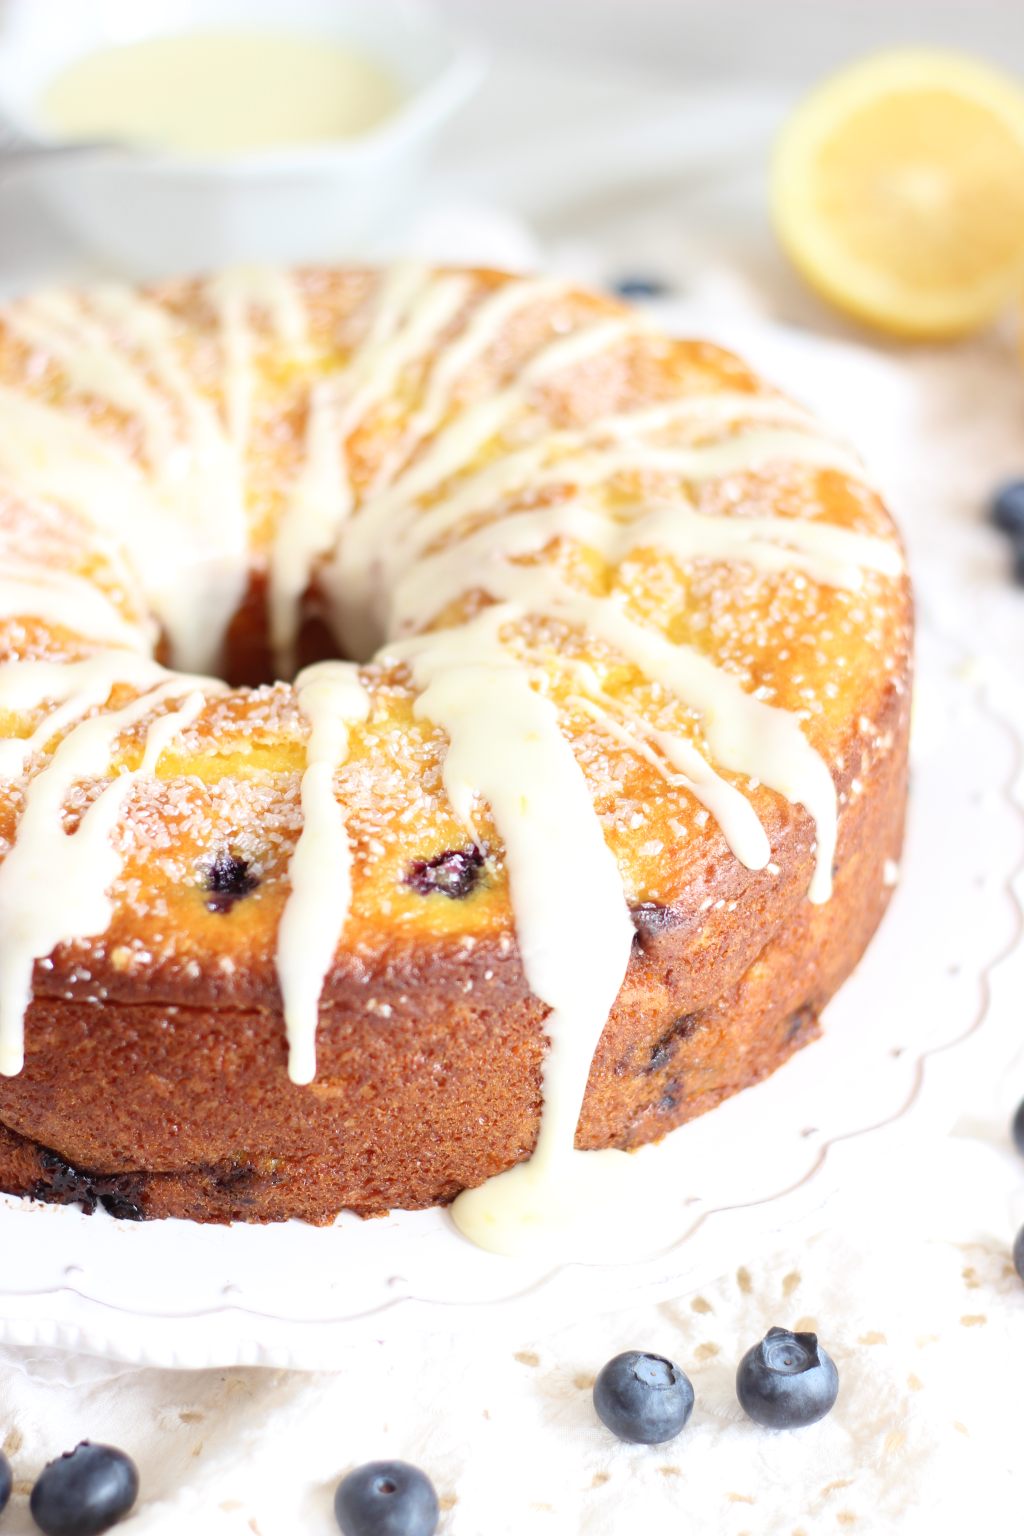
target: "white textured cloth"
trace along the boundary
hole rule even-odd
[[[787,1231],[695,1295],[579,1323],[545,1338],[459,1337],[354,1349],[345,1371],[319,1375],[253,1371],[162,1373],[27,1349],[0,1353],[0,1441],[15,1465],[17,1497],[0,1524],[3,1536],[28,1536],[27,1489],[44,1462],[84,1437],[123,1445],[140,1463],[143,1497],[128,1529],[140,1536],[315,1536],[332,1531],[331,1498],[339,1476],[364,1459],[395,1455],[424,1466],[442,1497],[441,1536],[670,1536],[808,1536],[968,1531],[1004,1536],[1022,1529],[1018,1373],[1024,1290],[1009,1261],[1009,1242],[1024,1213],[1024,1164],[1008,1143],[1007,1116],[1024,1084],[1024,1060],[1007,1084],[964,1083],[962,1124],[955,1135],[905,1154],[878,1188],[849,1189],[811,1222]],[[479,167],[505,164],[516,172],[490,186],[534,220],[544,256],[596,278],[638,266],[686,284],[727,327],[757,313],[834,327],[778,266],[739,179],[717,205],[702,178],[684,184],[664,143],[668,123],[680,154],[694,120],[665,100],[595,89],[559,103],[574,119],[578,152],[588,156],[585,189],[556,185],[572,169],[560,133],[556,168],[544,168],[542,102],[535,100],[531,174],[501,140],[500,102],[523,96],[500,78],[461,162],[450,161],[445,193],[479,196]],[[1024,601],[1002,578],[1005,548],[977,525],[985,487],[1024,465],[1024,387],[1009,345],[996,338],[966,349],[889,356],[886,375],[910,409],[896,428],[851,376],[847,421],[843,354],[806,349],[807,389],[856,437],[863,428],[901,494],[934,506],[941,545],[915,551],[928,571],[927,603],[975,602],[989,640],[1002,628],[1020,656]],[[841,1394],[833,1415],[806,1433],[769,1434],[744,1419],[732,1390],[736,1360],[772,1324],[816,1329],[840,1368]],[[692,1377],[698,1401],[690,1424],[676,1443],[651,1449],[619,1445],[596,1420],[590,1399],[594,1374],[610,1355],[632,1346],[670,1354]],[[420,229],[427,243],[480,244],[492,257],[512,245],[525,261],[535,247],[515,219],[475,220],[462,212],[458,226],[436,218]],[[716,113],[720,151],[749,157],[773,112],[760,103],[743,120],[724,103]],[[661,145],[651,185],[640,192],[624,173],[621,130],[628,119],[630,155]],[[597,194],[599,143],[615,144],[615,186]],[[36,258],[21,224],[17,277],[33,272]]]
[[[675,1303],[615,1314],[534,1341],[427,1338],[419,1346],[359,1349],[344,1372],[312,1376],[254,1370],[165,1374],[22,1352],[3,1356],[0,1415],[23,1493],[44,1459],[86,1434],[130,1447],[141,1468],[144,1500],[130,1527],[139,1536],[177,1536],[191,1527],[204,1536],[328,1536],[333,1488],[342,1473],[365,1459],[395,1455],[428,1468],[443,1502],[442,1536],[509,1536],[693,1532],[714,1536],[974,1531],[1003,1536],[1020,1530],[1019,1419],[1015,1387],[1024,1295],[1006,1252],[1013,1202],[1024,1183],[1024,1168],[1007,1147],[1003,1121],[981,1122],[894,1170],[885,1187],[830,1210],[822,1232],[793,1230],[773,1252],[752,1253],[745,1266]],[[838,1364],[842,1391],[832,1416],[807,1432],[769,1433],[744,1419],[733,1392],[735,1364],[746,1348],[774,1324],[816,1328]],[[693,1379],[697,1403],[690,1423],[678,1441],[654,1449],[619,1445],[595,1419],[590,1396],[595,1371],[614,1353],[635,1346],[675,1357]],[[26,1536],[33,1527],[19,1498],[3,1523],[4,1536]]]

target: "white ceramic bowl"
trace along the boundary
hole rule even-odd
[[[363,254],[401,232],[428,149],[438,129],[472,91],[482,74],[481,55],[454,36],[423,0],[145,0],[7,0],[0,12],[0,119],[38,143],[54,142],[38,118],[38,102],[49,81],[75,59],[99,49],[158,35],[204,29],[273,29],[345,42],[377,59],[399,79],[403,104],[378,127],[358,138],[208,160],[139,152],[81,155],[34,168],[39,193],[88,245],[131,274],[148,275],[247,261],[326,260]]]

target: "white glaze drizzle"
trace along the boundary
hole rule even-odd
[[[128,553],[153,609],[169,636],[175,661],[192,671],[216,664],[228,621],[236,610],[247,580],[248,554],[240,460],[212,402],[200,394],[177,355],[173,325],[163,310],[123,289],[110,286],[92,291],[81,335],[69,329],[80,305],[51,293],[41,308],[27,309],[20,323],[34,328],[37,344],[46,343],[72,383],[132,413],[141,421],[147,453],[157,454],[149,479],[120,444],[81,417],[31,398],[8,386],[0,386],[0,467],[8,479],[36,494],[66,506],[98,529],[112,536]],[[180,413],[185,439],[173,442],[167,401],[154,390],[148,376],[158,380]],[[109,356],[99,360],[103,343]],[[120,344],[130,344],[134,359]]]
[[[596,670],[591,665],[560,659],[561,668],[575,674],[587,692],[570,697],[569,702],[593,719],[607,734],[654,766],[671,786],[685,789],[712,814],[735,857],[749,870],[761,870],[770,862],[771,851],[767,836],[749,800],[741,791],[717,774],[705,757],[683,735],[654,727],[621,702],[610,696],[601,686]]]
[[[638,549],[651,549],[688,564],[698,559],[748,565],[768,575],[801,570],[821,584],[859,592],[866,569],[894,578],[903,567],[899,551],[889,542],[832,525],[800,519],[702,515],[682,505],[666,505],[627,519],[576,499],[537,511],[511,512],[477,528],[434,554],[408,561],[389,592],[389,633],[400,633],[421,628],[448,604],[472,586],[486,586],[493,562],[539,553],[555,538],[569,538],[597,551],[614,566]]]
[[[535,443],[504,457],[501,463],[510,467],[497,481],[500,493],[525,483],[553,454],[578,452],[607,438],[637,440],[675,426],[723,426],[735,421],[799,427],[824,436],[807,411],[781,398],[723,391],[717,395],[683,397],[652,406],[598,418],[585,427],[545,432]],[[399,510],[409,515],[411,503],[428,494],[459,471],[486,442],[528,401],[530,384],[540,382],[575,359],[564,351],[562,341],[556,341],[527,362],[516,383],[469,407],[395,483],[374,498],[367,510],[374,520],[389,521]],[[631,334],[629,327],[622,321],[610,331],[600,324],[599,339],[606,345]],[[487,497],[490,482],[477,480],[473,493]],[[855,460],[845,451],[837,463],[847,471]],[[348,532],[358,533],[361,517]]]
[[[524,365],[515,382],[469,408],[428,444],[424,454],[384,489],[376,488],[356,519],[346,525],[334,560],[323,572],[323,583],[333,601],[338,634],[346,648],[355,654],[369,654],[382,639],[378,601],[374,602],[374,592],[386,591],[393,576],[392,562],[410,539],[420,536],[427,514],[415,510],[415,501],[454,475],[527,404],[532,388],[637,333],[637,321],[615,316],[548,343]],[[546,443],[586,441],[581,434],[550,434]],[[533,458],[536,447],[516,457]]]
[[[817,859],[809,893],[811,901],[827,900],[835,842],[836,798],[831,776],[792,716],[752,697],[704,657],[633,622],[611,602],[572,591],[547,567],[505,567],[500,595],[507,599],[454,629],[428,633],[387,648],[386,657],[407,662],[420,693],[414,712],[439,724],[449,737],[443,780],[453,808],[472,835],[474,796],[487,800],[503,844],[521,960],[529,989],[552,1009],[544,1024],[549,1043],[543,1074],[544,1105],[538,1137],[531,1159],[458,1196],[451,1211],[460,1230],[478,1245],[503,1254],[571,1247],[600,1215],[608,1179],[620,1174],[622,1154],[577,1152],[575,1136],[594,1051],[626,973],[633,930],[627,919],[628,943],[616,920],[627,916],[619,876],[612,898],[594,847],[579,846],[577,821],[583,820],[596,840],[603,837],[581,772],[558,726],[558,710],[532,686],[530,667],[515,660],[500,642],[500,630],[533,610],[565,618],[598,634],[685,702],[700,708],[710,747],[724,766],[752,774],[809,810],[817,829]],[[651,732],[662,752],[689,774],[688,789],[712,809],[737,855],[754,868],[765,868],[771,851],[762,831],[738,816],[727,786],[678,736]],[[565,903],[556,871],[574,870],[574,900]],[[577,770],[571,785],[562,772],[563,753]]]
[[[183,536],[137,468],[79,419],[28,398],[8,386],[0,385],[0,463],[7,479],[35,495],[65,506],[107,534],[125,549],[158,617],[172,636],[177,616],[171,586],[182,566],[174,543]]]
[[[225,303],[242,311],[237,318],[246,321],[249,309],[262,310],[268,322],[271,335],[281,341],[288,350],[290,358],[303,357],[309,349],[309,324],[307,311],[296,279],[287,271],[270,266],[252,264],[233,267],[208,279],[205,284],[205,293],[216,308]]]
[[[219,319],[224,360],[223,390],[228,431],[239,453],[244,454],[249,436],[252,411],[254,338],[251,322],[251,310],[260,309],[268,320],[272,337],[279,341],[292,359],[302,359],[309,354],[308,324],[305,308],[296,285],[289,274],[278,269],[259,266],[232,268],[207,280],[205,293]]]
[[[10,307],[3,318],[7,328],[24,343],[55,358],[72,389],[108,403],[138,420],[142,428],[146,455],[153,470],[158,473],[175,448],[177,435],[173,415],[166,400],[150,383],[138,367],[113,345],[109,332],[83,305],[80,294],[53,288],[31,296]]]
[[[545,1025],[550,1043],[544,1074],[544,1116],[532,1159],[460,1196],[452,1209],[457,1224],[475,1243],[502,1253],[560,1244],[571,1221],[586,1223],[598,1215],[601,1186],[615,1154],[578,1154],[573,1144],[593,1053],[625,974],[630,951],[617,949],[607,927],[616,909],[605,896],[590,964],[601,955],[595,983],[607,987],[607,1003],[600,1016],[586,960],[565,937],[566,916],[555,869],[585,870],[589,889],[600,889],[596,866],[566,862],[581,856],[562,844],[559,823],[544,800],[539,814],[530,799],[557,781],[552,744],[531,718],[532,740],[547,749],[518,760],[515,731],[523,724],[515,705],[532,690],[529,664],[517,661],[501,644],[501,630],[531,614],[549,615],[596,635],[699,714],[712,755],[726,768],[763,782],[794,803],[804,804],[815,825],[817,845],[809,899],[821,903],[830,893],[837,823],[836,795],[830,772],[792,715],[756,698],[706,657],[633,620],[615,598],[598,598],[570,587],[552,567],[502,564],[488,574],[488,588],[499,601],[467,624],[421,635],[387,648],[386,655],[408,662],[421,693],[415,711],[441,724],[449,739],[444,784],[455,811],[470,829],[473,793],[487,799],[505,849],[513,910],[525,975],[532,991],[553,1008]],[[690,780],[686,787],[711,809],[735,853],[753,869],[766,867],[771,849],[746,818],[737,818],[734,800],[697,750],[673,732],[646,732],[626,738],[645,755],[646,737]],[[555,940],[545,968],[531,969],[523,938],[546,926]],[[571,996],[573,987],[584,989],[585,1008],[550,1001]],[[532,871],[531,882],[517,886],[512,873],[518,866]],[[555,706],[543,698],[533,711],[549,710],[557,722]],[[559,783],[556,795],[566,808],[567,788]],[[449,782],[447,763],[454,753],[457,762]],[[621,959],[617,979],[605,968]]]
[[[746,433],[703,447],[668,447],[628,438],[605,449],[590,447],[586,433],[554,433],[529,446],[504,455],[458,482],[447,494],[418,510],[409,500],[424,495],[456,470],[452,445],[426,453],[417,473],[416,466],[382,497],[370,501],[348,527],[336,560],[324,576],[339,618],[339,636],[353,654],[369,654],[388,632],[381,616],[399,573],[434,544],[452,534],[463,521],[528,488],[530,496],[557,487],[587,488],[622,474],[670,477],[696,483],[762,468],[774,463],[835,470],[852,477],[863,474],[850,452],[826,439],[800,432],[763,430]],[[480,414],[489,418],[478,433],[471,426],[472,452],[494,435],[495,418],[506,419],[500,399],[486,402]],[[551,460],[553,450],[561,450],[562,457]],[[465,441],[459,450],[471,451]]]
[[[748,433],[702,447],[667,447],[631,439],[609,448],[586,448],[551,459],[551,439],[507,456],[464,479],[447,497],[434,502],[412,521],[411,531],[417,551],[452,531],[462,520],[527,487],[532,495],[550,488],[566,485],[582,488],[599,485],[621,474],[663,476],[698,483],[765,468],[771,463],[837,469],[852,476],[858,472],[853,456],[828,441],[802,433],[764,431]]]
[[[351,357],[346,368],[314,385],[310,393],[305,462],[276,532],[270,558],[268,607],[271,645],[279,669],[286,675],[293,667],[300,606],[318,560],[336,545],[339,532],[354,506],[354,492],[346,470],[347,441],[370,412],[389,397],[405,369],[424,358],[465,303],[469,290],[468,280],[456,276],[432,282],[418,269],[397,268],[382,284],[367,340]]]
[[[564,1201],[572,1201],[578,1161],[591,1155],[574,1152],[575,1131],[593,1053],[622,982],[634,934],[617,866],[594,814],[587,783],[561,728],[556,706],[532,686],[529,672],[501,646],[497,630],[506,615],[494,608],[461,628],[405,642],[395,653],[408,663],[420,693],[414,713],[441,726],[449,738],[443,773],[447,798],[472,836],[475,798],[486,799],[503,840],[521,961],[530,990],[552,1009],[544,1025],[549,1042],[544,1071],[544,1106],[538,1140],[531,1160],[458,1197],[452,1212],[461,1229],[482,1246],[505,1251],[511,1207],[516,1228],[540,1238],[562,1219]],[[573,899],[568,903],[554,873],[555,866],[573,869]]]
[[[242,455],[223,422],[214,401],[201,393],[181,359],[177,324],[167,310],[120,285],[107,284],[90,290],[90,302],[118,335],[123,335],[176,403],[186,428],[187,453],[173,456],[158,480],[163,494],[172,502],[176,524],[189,529],[202,557],[187,578],[200,595],[205,610],[197,625],[201,641],[193,633],[183,640],[175,635],[175,662],[189,670],[211,667],[219,657],[227,627],[240,603],[247,584],[249,552]],[[194,604],[190,603],[190,620],[196,623]]]
[[[724,767],[763,782],[792,803],[803,805],[815,823],[817,844],[815,866],[808,894],[811,901],[819,904],[829,899],[837,824],[836,794],[829,769],[805,736],[796,717],[749,694],[736,678],[691,646],[671,643],[662,633],[632,619],[616,597],[598,598],[569,586],[551,566],[506,566],[496,567],[487,582],[493,596],[521,612],[548,615],[594,634],[685,704],[697,711],[713,758]]]
[[[5,619],[18,616],[35,618],[53,626],[65,628],[92,640],[130,648],[151,648],[155,636],[150,625],[133,623],[124,618],[114,602],[100,587],[83,577],[45,567],[20,566],[14,562],[4,562],[0,579],[0,618]]]
[[[434,434],[451,411],[456,391],[462,378],[502,335],[509,322],[522,310],[564,293],[564,285],[553,279],[528,279],[503,285],[487,296],[472,312],[462,330],[435,358],[424,385],[422,402],[413,412],[396,451],[382,467],[371,488],[370,494],[375,495],[392,483],[423,441]]]
[[[44,662],[22,661],[0,664],[0,710],[18,713],[38,709],[45,701],[54,706],[30,736],[0,739],[0,776],[13,779],[23,773],[31,757],[80,717],[104,702],[116,684],[151,689],[167,678],[166,670],[146,657],[123,652],[102,652],[81,662]],[[210,679],[207,686],[217,687]]]
[[[463,330],[436,359],[427,380],[422,404],[412,418],[410,437],[414,444],[434,432],[450,409],[456,388],[464,375],[502,336],[510,322],[526,308],[557,297],[564,292],[564,284],[555,279],[536,278],[504,284],[486,297],[471,314]]]
[[[791,426],[815,433],[820,437],[829,437],[818,421],[802,406],[777,395],[724,390],[713,394],[682,396],[631,411],[598,418],[590,425],[589,432],[597,437],[637,437],[679,426],[698,428],[722,427],[737,422],[766,424],[774,427]]]
[[[198,716],[206,702],[203,690],[190,691],[179,709],[159,716],[148,728],[140,766],[116,774],[84,813],[73,836],[64,831],[62,812],[66,796],[77,782],[109,773],[117,737],[181,692],[184,680],[174,678],[119,709],[92,717],[75,726],[56,748],[48,765],[28,785],[15,839],[0,868],[0,1075],[17,1075],[24,1062],[24,1018],[32,996],[32,975],[35,961],[49,956],[57,945],[104,933],[113,914],[109,893],[122,861],[111,839],[130,793],[141,778],[154,773],[160,756],[176,735]]]
[[[289,864],[290,892],[279,924],[276,961],[289,1049],[289,1077],[297,1084],[311,1083],[316,1073],[316,1032],[322,988],[347,920],[351,897],[351,853],[344,815],[334,792],[334,775],[347,756],[350,725],[366,719],[371,704],[354,665],[333,660],[302,670],[295,682],[298,706],[310,725],[306,766],[301,780],[302,829]]]

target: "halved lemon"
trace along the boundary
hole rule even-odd
[[[782,131],[774,157],[771,204],[778,235],[796,265],[815,288],[849,314],[907,337],[938,338],[962,334],[987,322],[1024,284],[1024,94],[1012,81],[987,66],[953,53],[898,50],[867,58],[823,83],[800,105]]]

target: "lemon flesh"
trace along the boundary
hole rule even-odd
[[[988,322],[1024,283],[1024,93],[993,69],[953,54],[898,51],[869,58],[825,82],[797,109],[780,136],[773,165],[772,206],[778,237],[810,284],[846,312],[893,333],[919,338],[955,336]]]

